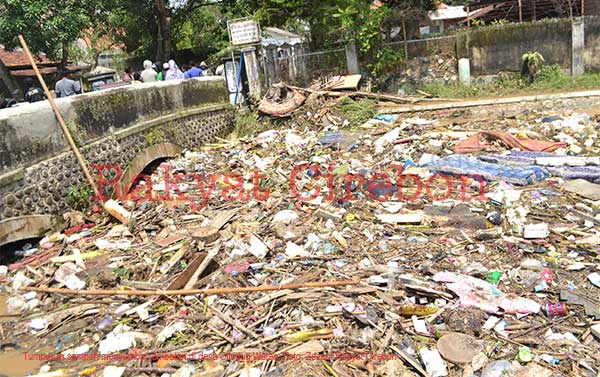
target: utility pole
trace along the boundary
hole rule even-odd
[[[522,22],[522,0],[518,0],[519,14],[519,22]]]

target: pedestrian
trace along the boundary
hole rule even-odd
[[[41,101],[46,99],[45,95],[43,91],[40,87],[34,85],[34,80],[28,76],[24,81],[26,89],[25,96],[25,100],[30,103]]]
[[[162,74],[162,66],[161,62],[158,61],[153,63],[153,67],[155,71],[157,73],[156,77],[157,81],[162,81],[164,80]]]
[[[125,68],[125,72],[123,76],[123,81],[126,82],[133,81],[134,79],[131,66],[127,66],[129,67]]]
[[[211,74],[210,70],[207,64],[203,61],[200,64],[201,76],[210,76]]]
[[[169,69],[169,64],[165,62],[166,63],[163,63],[160,71],[157,77],[158,80],[159,78],[159,81],[165,81],[167,72]]]
[[[152,82],[156,82],[157,80],[157,72],[153,69],[151,60],[145,60],[143,64],[144,69],[141,73],[141,81],[145,83]]]
[[[170,59],[168,63],[169,64],[169,68],[166,74],[165,79],[165,80],[169,80],[184,79],[184,75],[182,71],[178,68],[174,60]]]
[[[79,82],[72,80],[68,78],[68,71],[61,71],[59,74],[60,80],[56,82],[55,87],[55,92],[57,97],[60,98],[66,97],[81,93],[81,86]]]
[[[194,62],[190,61],[190,69],[186,72],[185,72],[184,76],[187,80],[189,78],[200,77],[202,74],[202,70],[196,66]]]

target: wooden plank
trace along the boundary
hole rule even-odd
[[[360,74],[356,74],[358,75],[349,75],[341,77],[339,82],[336,83],[331,86],[331,89],[335,90],[339,90],[350,89],[356,90],[360,81],[362,77]]]
[[[184,287],[187,282],[188,282],[190,278],[198,268],[206,257],[208,253],[200,253],[186,268],[167,288],[167,290],[178,290]]]
[[[216,244],[209,252],[198,267],[193,273],[189,279],[185,284],[184,289],[192,289],[200,277],[200,276],[212,261],[220,249],[221,243],[220,241],[217,241]]]

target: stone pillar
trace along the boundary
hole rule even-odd
[[[573,19],[572,26],[572,57],[571,68],[572,76],[579,76],[583,74],[585,69],[584,62],[584,41],[585,37],[584,26],[583,18]]]
[[[356,50],[356,46],[354,42],[353,42],[346,45],[345,50],[347,64],[348,74],[359,74],[360,72],[359,64],[358,59],[358,55]]]
[[[470,70],[470,60],[467,58],[462,58],[458,60],[459,81],[462,83],[467,86],[470,86],[471,81]]]
[[[262,94],[260,78],[260,73],[259,64],[257,56],[255,47],[251,47],[241,51],[244,57],[244,63],[248,80],[249,89],[249,93],[256,96],[257,98],[261,98]]]

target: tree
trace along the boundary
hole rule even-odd
[[[128,53],[146,58],[153,57],[162,58],[162,56],[157,56],[158,45],[159,21],[155,0],[122,0],[110,11],[109,20],[111,27],[122,32],[115,36],[115,40],[124,44]]]
[[[173,44],[172,41],[171,26],[172,20],[171,9],[168,4],[168,1],[160,0],[155,0],[157,9],[159,16],[159,29],[158,36],[157,57],[165,61],[171,57]]]
[[[113,27],[109,22],[105,24],[97,25],[93,28],[88,29],[84,34],[83,38],[72,44],[69,51],[72,58],[86,63],[92,65],[92,69],[98,66],[98,61],[101,54],[105,51],[110,50],[120,45],[119,41],[123,34],[122,29]]]
[[[69,46],[74,41],[83,36],[85,31],[94,26],[96,22],[101,22],[105,18],[113,0],[4,0],[0,5],[0,40],[9,48],[19,46],[18,35],[23,35],[33,53],[37,54],[44,53],[53,58],[61,58],[60,68],[65,68],[68,62]]]

